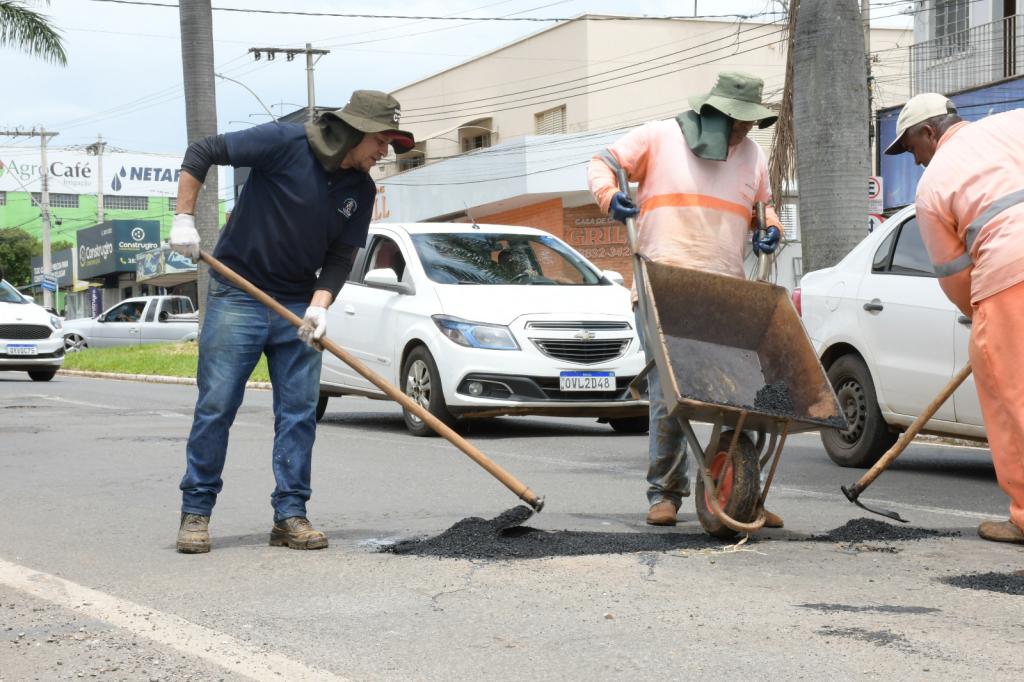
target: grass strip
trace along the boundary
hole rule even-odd
[[[63,367],[68,369],[126,374],[137,374],[196,378],[197,373],[198,351],[197,343],[191,342],[173,342],[135,345],[107,348],[88,348],[66,355]],[[270,381],[265,356],[261,357],[250,378],[251,381]]]

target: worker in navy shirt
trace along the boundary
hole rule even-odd
[[[188,467],[180,485],[183,500],[176,549],[184,553],[202,553],[210,550],[209,521],[222,481],[229,430],[242,400],[245,384],[262,353],[266,355],[272,385],[275,422],[272,465],[277,485],[270,499],[275,513],[269,544],[297,549],[319,549],[328,546],[327,535],[313,528],[307,518],[321,361],[319,342],[327,328],[327,309],[348,277],[357,249],[364,247],[377,188],[368,171],[393,147],[398,154],[413,149],[413,135],[399,129],[400,103],[384,92],[354,91],[347,105],[304,125],[271,123],[236,132],[208,137],[189,146],[183,161],[170,240],[172,249],[198,262],[201,241],[192,215],[200,188],[212,164],[252,169],[228,222],[220,234],[213,255],[303,319],[297,334],[288,322],[212,271],[199,347],[198,398],[186,451]]]

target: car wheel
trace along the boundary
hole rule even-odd
[[[86,340],[78,334],[70,334],[64,337],[65,348],[65,352],[74,352],[79,351],[88,347]]]
[[[629,434],[641,434],[649,432],[649,415],[623,418],[609,418],[608,423],[615,432]]]
[[[862,468],[871,467],[895,442],[899,435],[890,431],[880,412],[874,385],[868,368],[862,359],[854,355],[843,355],[829,367],[827,374],[848,423],[848,429],[822,429],[821,439],[830,458],[839,466]]]
[[[56,375],[56,370],[41,370],[37,371],[31,371],[27,373],[33,381],[42,382],[50,381]]]
[[[435,363],[429,351],[421,345],[410,352],[403,366],[401,390],[411,399],[450,427],[457,419],[448,411],[444,398],[439,374]],[[415,436],[435,436],[434,430],[424,421],[407,409],[403,408],[404,421],[408,430]]]
[[[315,414],[317,423],[321,421],[325,413],[329,398],[329,396],[325,395],[321,395],[318,400]]]

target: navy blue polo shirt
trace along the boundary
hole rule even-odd
[[[223,135],[231,166],[252,168],[229,221],[222,231],[214,251],[216,257],[261,289],[282,300],[291,301],[308,300],[317,287],[317,271],[323,267],[329,250],[365,245],[376,193],[375,183],[368,173],[352,169],[326,172],[308,143],[303,124],[268,123]]]

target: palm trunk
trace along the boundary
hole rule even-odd
[[[179,0],[179,11],[183,72],[186,106],[187,136],[189,143],[217,133],[217,125],[214,72],[214,57],[212,35],[212,13],[210,0]],[[195,207],[195,222],[204,249],[212,250],[219,236],[218,169],[213,168],[207,177]],[[199,324],[201,328],[204,321],[209,278],[209,271],[205,263],[200,263],[198,273]]]
[[[863,28],[857,0],[801,0],[798,10],[795,51],[793,100],[803,264],[805,272],[834,265],[866,235],[868,223],[867,181],[870,174],[869,121]]]

